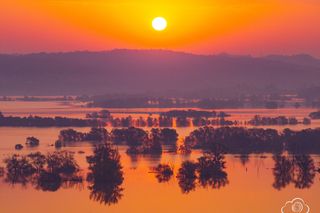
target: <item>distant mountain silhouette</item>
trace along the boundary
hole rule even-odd
[[[285,89],[294,89],[320,85],[320,60],[307,55],[283,56],[274,55],[265,57],[233,56],[224,54],[218,55],[197,55],[161,50],[115,50],[103,52],[79,52],[57,53],[43,53],[20,55],[0,55],[0,95],[60,95],[83,94],[126,93],[139,93],[152,92],[163,93],[171,91],[181,92],[180,94],[196,93],[210,94],[226,92],[233,93],[246,90],[251,91],[268,88]]]

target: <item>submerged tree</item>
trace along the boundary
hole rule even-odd
[[[278,155],[277,155],[273,157],[273,158],[275,162],[275,165],[273,169],[274,178],[275,178],[273,185],[274,188],[279,190],[286,187],[292,180],[293,173],[294,169],[292,161],[290,161],[287,157]]]
[[[91,128],[90,132],[88,133],[86,133],[84,140],[91,141],[107,141],[109,137],[109,135],[108,131],[104,128]]]
[[[124,180],[123,176],[122,167],[120,161],[120,156],[117,150],[113,148],[111,144],[105,143],[95,147],[94,152],[92,156],[87,157],[87,161],[89,164],[89,168],[90,172],[88,174],[87,179],[90,184],[88,187],[91,192],[90,198],[101,203],[110,205],[117,203],[121,199],[122,195],[123,188],[121,186]]]
[[[179,181],[179,185],[183,193],[187,193],[195,189],[198,183],[201,187],[209,187],[213,188],[218,189],[225,186],[229,183],[228,178],[227,172],[225,170],[226,167],[223,153],[216,149],[207,152],[201,157],[197,159],[197,162],[188,161],[184,161],[181,166],[178,173],[177,177]]]
[[[302,155],[300,156],[294,156],[293,161],[294,161],[295,169],[295,177],[293,181],[295,185],[295,187],[300,189],[307,188],[311,187],[314,181],[316,170],[313,159],[310,156],[306,155]]]
[[[48,172],[57,173],[55,174],[69,175],[74,174],[74,173],[79,171],[79,167],[74,158],[73,154],[72,154],[69,152],[56,152],[52,153],[49,153],[47,156],[47,168]]]
[[[195,163],[191,161],[184,161],[181,166],[181,167],[178,172],[177,177],[179,185],[183,193],[188,193],[196,188],[196,180],[197,179],[196,172],[197,167],[196,163]]]
[[[47,157],[39,152],[35,152],[37,153],[31,153],[27,155],[28,159],[29,159],[30,163],[34,169],[38,172],[41,172],[44,168],[44,167],[47,162]]]
[[[273,158],[275,162],[275,166],[273,172],[275,180],[273,184],[273,187],[279,190],[285,187],[291,183],[293,183],[295,187],[300,189],[307,188],[311,187],[314,181],[316,170],[313,159],[308,155],[292,156],[294,157],[286,156],[274,156]]]
[[[79,167],[75,161],[72,154],[67,152],[59,152],[49,153],[47,156],[43,155],[39,152],[35,153],[32,153],[26,156],[14,155],[5,159],[4,162],[6,165],[6,176],[5,181],[12,184],[16,184],[19,183],[23,185],[30,183],[37,189],[45,191],[54,191],[58,190],[63,182],[67,181],[82,182],[82,178],[75,179],[79,170]]]
[[[226,168],[225,165],[224,157],[222,154],[218,153],[208,153],[203,156],[199,158],[198,157],[197,170],[199,174],[199,181],[202,186],[205,187],[209,186],[213,188],[217,188],[223,187],[229,183],[227,176],[227,173],[223,170]]]
[[[159,183],[168,182],[171,178],[173,175],[173,171],[172,167],[166,164],[159,164],[159,165],[153,168],[152,167],[152,171],[156,174],[156,177]]]
[[[29,161],[27,157],[14,154],[14,155],[5,159],[4,162],[6,165],[6,170],[7,172],[5,181],[10,183],[12,184],[21,183],[19,184],[26,185],[30,180],[32,175],[35,174],[36,170]]]
[[[60,147],[65,145],[69,142],[89,141],[105,141],[109,139],[109,135],[108,131],[104,128],[98,128],[94,127],[92,128],[91,128],[90,132],[86,133],[79,132],[73,129],[69,129],[61,130],[57,140],[56,143],[56,147]]]
[[[30,147],[34,147],[39,146],[40,142],[39,139],[36,138],[32,136],[33,137],[27,137],[26,140],[26,145]]]
[[[57,191],[60,187],[63,181],[61,177],[58,173],[49,172],[45,171],[41,171],[37,179],[36,186],[37,189],[41,189],[43,191]]]

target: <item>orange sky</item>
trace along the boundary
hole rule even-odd
[[[0,0],[0,53],[22,52],[92,50],[105,50],[117,48],[158,48],[178,50],[207,54],[225,52],[236,54],[243,54],[264,55],[272,53],[285,54],[309,53],[320,57],[320,0],[183,0],[93,0]],[[168,28],[161,32],[154,31],[151,26],[151,20],[157,16],[164,16],[168,22]]]

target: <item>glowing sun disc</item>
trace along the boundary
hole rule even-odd
[[[160,31],[164,30],[167,26],[167,21],[162,17],[158,17],[154,18],[152,22],[152,26],[155,30]]]

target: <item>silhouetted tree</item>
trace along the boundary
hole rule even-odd
[[[22,185],[26,185],[30,179],[33,174],[35,174],[36,170],[29,161],[27,157],[14,154],[14,155],[3,160],[6,165],[6,169],[7,173],[5,181],[10,183],[12,184],[21,183]]]
[[[34,147],[39,146],[40,141],[38,141],[40,140],[36,138],[32,136],[33,137],[27,137],[26,140],[26,145],[30,147]]]
[[[60,175],[58,173],[43,171],[41,171],[37,179],[36,189],[40,189],[43,191],[49,191],[53,192],[58,190],[60,187],[62,183],[62,179]]]
[[[16,144],[15,147],[16,150],[20,150],[23,149],[23,145],[19,144]]]
[[[279,190],[286,187],[292,180],[293,179],[293,175],[294,167],[292,161],[287,158],[288,157],[278,155],[274,155],[273,158],[275,162],[275,165],[273,169],[274,178],[275,178],[273,185],[274,188]]]
[[[106,143],[95,147],[94,152],[92,156],[87,157],[87,161],[89,164],[89,171],[87,178],[90,184],[88,187],[91,192],[90,195],[90,199],[106,204],[110,205],[118,202],[122,195],[123,188],[121,186],[124,178],[123,177],[122,167],[120,161],[120,156],[117,150],[113,148],[110,144]]]
[[[47,159],[45,155],[44,155],[39,152],[35,152],[37,153],[31,153],[27,155],[28,158],[32,167],[36,169],[37,172],[41,172],[44,168],[45,164],[47,163]]]
[[[183,193],[188,193],[196,188],[196,178],[197,180],[196,171],[197,167],[196,163],[189,161],[184,161],[181,166],[181,167],[178,172],[177,177],[179,185]]]
[[[79,171],[79,167],[74,158],[73,154],[72,154],[69,152],[56,152],[52,153],[49,153],[46,158],[47,164],[47,171],[53,173],[67,175],[71,175]]]
[[[299,155],[297,156],[289,157],[283,156],[274,156],[273,158],[275,162],[275,166],[273,172],[275,179],[275,183],[274,181],[273,187],[279,190],[286,187],[289,183],[294,183],[295,187],[300,189],[307,188],[311,187],[314,181],[316,170],[313,159],[308,155]]]
[[[159,165],[153,168],[152,167],[152,171],[156,173],[156,177],[159,183],[168,182],[171,178],[173,175],[173,170],[169,165],[165,164],[159,164]]]
[[[37,189],[45,191],[55,191],[59,189],[61,185],[65,182],[72,183],[82,183],[82,177],[77,175],[79,168],[77,164],[74,159],[72,154],[68,152],[58,152],[50,153],[46,156],[39,152],[31,153],[25,156],[13,155],[5,159],[4,162],[6,165],[6,176],[5,181],[11,184],[15,184],[18,183],[24,185],[29,183]]]
[[[294,182],[296,188],[302,189],[311,187],[314,181],[316,171],[313,159],[308,155],[302,155],[298,156],[294,156],[293,159],[293,160],[295,167],[296,172],[295,175],[293,182]]]

